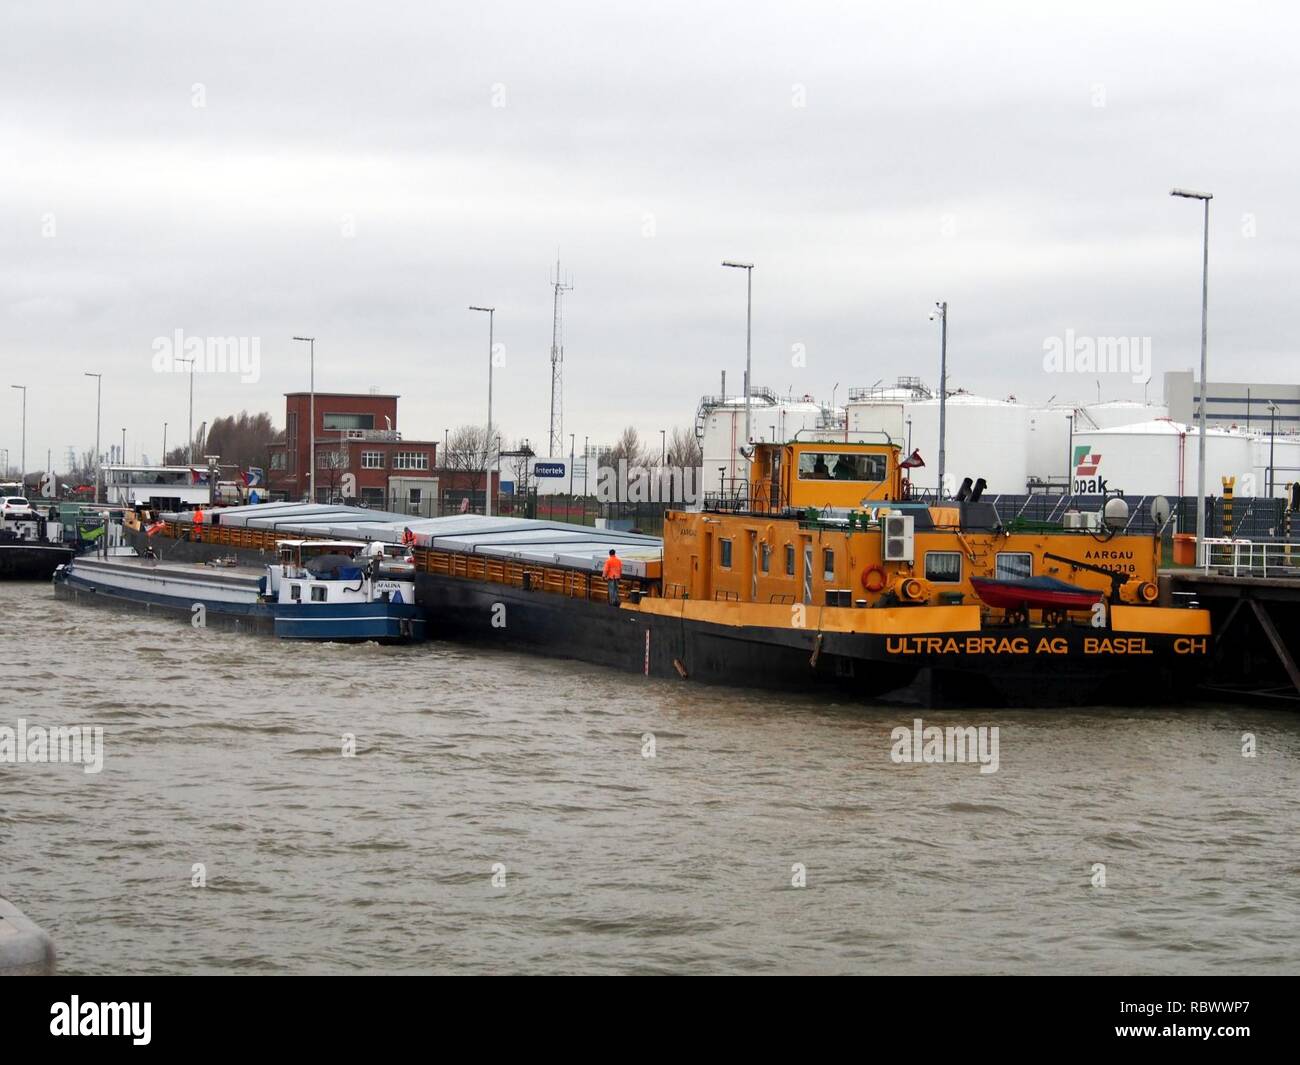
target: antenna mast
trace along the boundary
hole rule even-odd
[[[573,289],[571,278],[567,283],[562,278],[558,256],[555,277],[552,283],[554,294],[553,323],[553,335],[551,349],[551,393],[548,455],[555,456],[562,454],[563,420],[563,349],[562,326],[562,293]]]

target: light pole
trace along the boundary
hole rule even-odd
[[[584,435],[584,500],[586,496],[588,488],[589,444],[589,437]]]
[[[1198,565],[1200,561],[1206,532],[1206,452],[1207,352],[1208,280],[1208,229],[1209,207],[1213,194],[1178,188],[1173,188],[1170,196],[1201,200],[1204,206],[1201,338],[1200,391],[1198,422],[1198,478],[1197,523]]]
[[[752,325],[752,272],[754,264],[729,261],[724,261],[721,266],[730,268],[745,269],[747,277],[746,358],[745,383],[745,447],[749,448],[751,437],[751,347]]]
[[[188,367],[189,379],[189,403],[188,426],[188,441],[186,449],[186,463],[192,467],[194,461],[193,448],[193,442],[194,438],[193,429],[193,367],[196,357],[192,355],[190,358],[176,360],[181,364]]]
[[[1275,433],[1275,417],[1279,408],[1271,399],[1267,405],[1270,412],[1270,456],[1268,478],[1268,495],[1272,498],[1274,494],[1274,455]]]
[[[25,457],[26,421],[26,396],[27,386],[23,385],[12,385],[11,387],[22,391],[22,430],[20,460],[21,465],[20,474],[20,481],[23,486],[23,494],[26,494],[25,477],[26,468]]]
[[[166,465],[167,447],[166,449],[168,424],[165,420],[164,427],[162,451],[161,464]]]
[[[100,435],[101,395],[102,373],[84,372],[85,376],[94,377],[97,383],[96,428],[95,461],[96,480],[95,485],[95,503],[101,502],[100,497],[101,468]]]
[[[941,360],[939,414],[938,500],[943,498],[946,460],[946,348],[947,314],[948,305],[946,301],[936,302],[936,310],[930,313],[930,320],[939,319],[941,326]]]
[[[293,336],[293,340],[299,342],[305,342],[309,344],[309,491],[309,502],[316,503],[315,477],[316,467],[315,444],[314,389],[314,337]]]
[[[126,465],[126,429],[124,426],[121,430],[122,436],[122,444],[119,459],[121,464]]]
[[[661,466],[666,466],[666,430],[661,428]]]
[[[487,438],[489,450],[491,448],[493,427],[492,418],[493,380],[494,313],[495,307],[486,307],[471,305],[468,309],[478,312],[483,312],[489,314],[488,407]],[[491,516],[492,510],[491,496],[492,492],[492,471],[490,467],[486,470],[485,509],[485,516]]]
[[[1063,493],[1066,497],[1073,495],[1073,481],[1074,471],[1073,446],[1074,424],[1075,415],[1073,411],[1067,417],[1067,449],[1066,486]]]

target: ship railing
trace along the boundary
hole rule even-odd
[[[770,483],[758,486],[759,490],[746,478],[723,478],[719,491],[704,493],[702,509],[713,512],[741,514],[781,514],[786,508],[786,502],[778,490],[777,499],[773,501]]]
[[[607,582],[597,571],[551,563],[536,563],[465,552],[442,551],[429,548],[416,548],[415,555],[415,571],[467,578],[595,601],[604,601],[607,596]],[[250,529],[228,526],[172,522],[167,524],[166,535],[171,538],[264,551],[274,550],[284,533],[273,530]],[[619,582],[620,599],[657,594],[659,580],[655,577],[628,576]]]
[[[1284,541],[1266,541],[1221,537],[1201,540],[1199,566],[1206,575],[1213,571],[1235,577],[1242,576],[1269,577],[1300,576],[1300,544]]]

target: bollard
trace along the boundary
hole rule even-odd
[[[0,976],[29,976],[54,975],[56,971],[56,955],[53,942],[48,935],[8,901],[0,897]]]

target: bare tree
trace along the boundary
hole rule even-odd
[[[643,443],[636,428],[628,425],[613,446],[599,455],[598,464],[602,467],[616,467],[620,460],[626,460],[628,468],[647,467],[658,465],[660,454]]]
[[[448,436],[443,463],[445,468],[456,471],[460,474],[459,480],[463,482],[472,494],[482,490],[484,483],[484,475],[492,461],[496,451],[486,426],[467,424],[452,430]],[[499,435],[494,428],[493,437]]]
[[[702,466],[703,458],[701,445],[691,428],[677,427],[669,434],[667,450],[667,464],[674,467],[685,468],[697,468]]]

